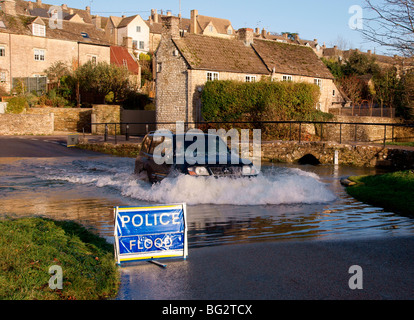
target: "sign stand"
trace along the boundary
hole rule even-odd
[[[114,211],[115,219],[114,233],[115,241],[115,253],[117,264],[139,261],[148,261],[161,267],[165,268],[167,266],[163,264],[153,260],[158,259],[181,258],[186,259],[188,255],[188,246],[186,212],[186,203],[180,204],[134,207],[115,207]]]

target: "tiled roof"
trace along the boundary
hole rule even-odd
[[[109,45],[108,41],[106,39],[105,32],[96,28],[93,24],[79,23],[62,20],[62,28],[50,28],[49,23],[49,19],[45,18],[33,17],[20,15],[16,16],[11,16],[0,12],[0,20],[4,22],[6,28],[0,28],[0,32],[27,35],[31,36],[32,32],[30,26],[35,19],[41,19],[46,27],[46,38],[84,42],[88,42],[92,44]],[[86,33],[88,37],[84,37]]]
[[[128,51],[127,48],[118,46],[111,46],[110,49],[110,60],[111,64],[113,64],[123,67],[121,66],[126,66],[131,73],[135,74],[139,74],[139,66],[137,62],[136,62]]]
[[[274,41],[262,40],[255,39],[253,47],[263,60],[269,70],[273,70],[274,67],[276,73],[279,73],[291,75],[299,75],[312,77],[333,79],[333,76],[321,60],[317,56],[310,47],[282,43]]]
[[[242,41],[232,40],[193,34],[186,34],[184,37],[173,40],[176,45],[186,60],[190,65],[192,69],[217,71],[226,72],[258,74],[269,74],[269,72],[261,60],[254,51],[251,46],[245,46]]]
[[[227,34],[227,28],[231,26],[231,22],[229,20],[225,19],[218,18],[200,15],[198,15],[197,18],[198,23],[201,30],[204,30],[210,23],[211,22],[214,26],[219,34]]]

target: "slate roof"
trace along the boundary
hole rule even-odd
[[[271,72],[275,67],[275,73],[279,73],[291,75],[298,75],[312,77],[333,79],[334,77],[325,65],[317,56],[310,47],[265,40],[261,40],[255,39],[252,46]]]
[[[228,72],[258,74],[269,74],[269,71],[258,56],[254,51],[251,46],[245,46],[242,41],[233,40],[187,33],[184,37],[173,40],[175,44],[192,69]]]

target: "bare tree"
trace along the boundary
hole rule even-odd
[[[412,57],[414,54],[414,0],[365,0],[366,8],[374,15],[369,17],[364,16],[364,25],[362,30],[360,30],[367,40],[380,44],[380,45],[388,48],[395,53],[399,53],[406,57]]]

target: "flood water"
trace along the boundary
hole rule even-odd
[[[0,217],[16,217],[37,216],[78,221],[113,243],[113,207],[118,206],[132,206],[186,202],[187,206],[190,248],[247,242],[316,239],[320,240],[349,239],[360,237],[384,237],[414,235],[414,219],[409,218],[361,203],[348,196],[340,183],[340,179],[351,175],[376,174],[375,169],[326,166],[263,165],[261,175],[255,179],[195,178],[187,176],[180,176],[152,185],[133,175],[134,159],[99,156],[87,158],[19,159],[2,159],[0,163]]]

